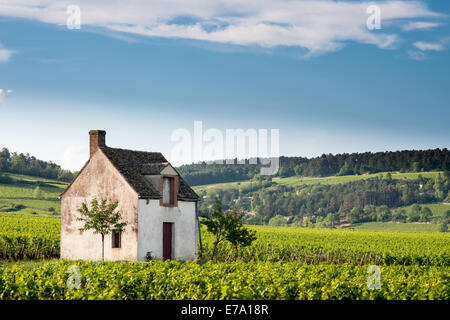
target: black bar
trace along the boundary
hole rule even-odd
[[[110,316],[116,318],[121,315],[126,320],[139,314],[147,319],[162,319],[166,320],[179,319],[268,319],[297,319],[328,316],[351,318],[374,317],[386,317],[394,313],[400,313],[403,317],[416,315],[420,312],[424,312],[427,308],[434,313],[441,311],[445,314],[450,304],[446,301],[272,301],[257,300],[253,301],[219,301],[215,300],[201,301],[164,301],[0,301],[0,314],[5,315],[9,310],[14,314],[30,313],[32,315],[40,314],[45,315],[53,314],[66,315],[74,315],[78,314],[90,317],[95,314],[104,319]]]

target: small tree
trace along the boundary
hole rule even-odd
[[[348,214],[347,212],[346,218],[349,223],[354,223],[359,222],[359,221],[361,217],[361,210],[358,208],[353,208]]]
[[[426,207],[424,207],[422,211],[421,209],[420,216],[420,221],[423,222],[430,222],[433,216],[433,214],[430,208]]]
[[[82,216],[76,219],[84,222],[84,226],[78,229],[82,232],[92,229],[94,234],[100,234],[102,239],[102,261],[104,261],[104,237],[112,232],[123,232],[127,222],[119,222],[122,218],[120,211],[115,211],[118,205],[118,201],[108,204],[106,200],[101,200],[100,202],[96,199],[91,200],[91,209],[88,208],[87,203],[83,202],[78,211]]]
[[[238,246],[249,246],[256,238],[255,231],[251,231],[244,227],[242,223],[243,216],[234,210],[224,212],[220,201],[216,197],[215,202],[215,209],[211,213],[211,217],[206,217],[202,223],[206,226],[208,231],[212,233],[215,237],[213,251],[211,258],[217,262],[217,249],[219,244],[225,241],[229,241],[237,250]]]
[[[381,222],[385,222],[390,220],[391,219],[391,215],[390,210],[386,205],[383,205],[377,208],[377,221]]]
[[[449,227],[448,226],[450,222],[450,210],[447,210],[444,215],[439,218],[439,231],[443,232],[447,232],[449,231]]]
[[[283,216],[281,215],[276,215],[270,219],[268,223],[268,225],[273,226],[287,226],[287,222]]]
[[[420,218],[421,208],[418,204],[414,204],[409,210],[407,214],[407,222],[415,222],[419,221]]]

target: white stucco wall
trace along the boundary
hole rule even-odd
[[[137,226],[138,196],[101,151],[97,151],[92,157],[87,165],[61,199],[61,258],[73,260],[101,260],[102,254],[102,247],[101,236],[90,231],[80,232],[79,228],[83,227],[83,222],[77,220],[80,215],[77,211],[83,202],[87,202],[90,208],[90,202],[93,198],[106,199],[110,202],[119,201],[118,209],[122,214],[122,219],[128,223],[122,235],[122,248],[112,248],[111,233],[105,237],[105,261],[117,261],[121,260],[132,261],[137,259]]]
[[[197,221],[195,211],[195,202],[178,201],[178,207],[164,207],[159,205],[159,200],[150,200],[140,199],[138,206],[138,260],[145,261],[146,253],[151,252],[153,258],[161,259],[163,254],[163,222],[173,223],[172,236],[172,258],[182,260],[193,260],[197,258]]]

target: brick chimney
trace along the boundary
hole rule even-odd
[[[100,130],[91,130],[89,131],[90,139],[90,158],[91,158],[93,154],[97,151],[99,147],[106,147],[105,141],[106,131]]]

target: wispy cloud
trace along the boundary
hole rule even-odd
[[[419,21],[415,22],[410,22],[403,26],[403,30],[407,31],[420,30],[427,30],[438,27],[442,25],[441,23],[434,22],[430,22]]]
[[[429,51],[442,51],[446,49],[446,45],[450,40],[449,38],[444,38],[436,42],[432,42],[418,41],[413,43],[413,45],[415,49],[412,49],[407,52],[410,58],[414,60],[420,61],[424,60],[428,57],[426,52]]]
[[[231,45],[270,47],[285,46],[298,47],[306,50],[310,55],[339,50],[349,41],[373,45],[383,49],[390,49],[399,41],[399,35],[384,29],[374,32],[367,29],[366,24],[368,16],[366,10],[373,2],[338,1],[326,0],[201,0],[167,0],[163,1],[151,0],[130,0],[113,3],[101,0],[77,0],[81,10],[81,26],[90,26],[103,28],[107,30],[150,37],[176,38],[205,41]],[[72,0],[53,1],[49,0],[0,0],[0,15],[38,20],[43,22],[64,25],[68,17],[66,10],[68,5],[73,4]],[[432,11],[421,1],[387,0],[375,3],[381,8],[382,24],[388,25],[409,19],[435,19],[443,15]],[[416,23],[416,29],[421,26]]]
[[[442,43],[433,43],[427,42],[419,41],[412,44],[417,48],[422,51],[441,51],[445,49]]]
[[[1,43],[0,44],[0,63],[6,63],[11,60],[12,55],[16,52],[13,50],[7,49],[3,47]]]
[[[422,61],[426,59],[427,57],[427,56],[424,52],[416,50],[408,50],[408,52],[407,53],[410,58],[417,61]]]
[[[7,89],[9,90],[6,90],[0,89],[0,105],[4,103],[7,97],[11,94],[12,94],[13,90]]]

